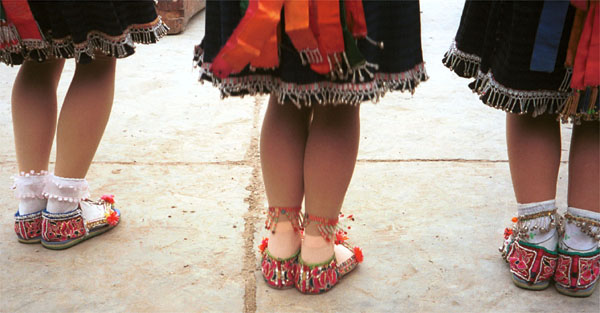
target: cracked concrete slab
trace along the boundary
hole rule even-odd
[[[100,191],[116,193],[117,206],[122,210],[122,223],[110,232],[64,251],[48,250],[37,244],[25,245],[16,242],[11,224],[14,204],[7,180],[2,180],[0,191],[1,218],[4,222],[0,232],[1,266],[7,270],[0,273],[1,312],[82,311],[126,311],[130,312],[153,311],[171,312],[176,311],[243,311],[244,280],[240,275],[243,257],[243,243],[240,239],[244,229],[243,215],[247,210],[246,198],[251,169],[245,166],[210,165],[170,166],[95,165],[89,175],[93,197],[100,197]],[[6,177],[15,171],[15,166],[0,166],[1,175]]]

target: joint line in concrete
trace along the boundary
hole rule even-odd
[[[250,193],[244,202],[248,203],[248,209],[244,216],[244,230],[243,234],[244,244],[244,259],[242,273],[245,282],[244,303],[244,313],[253,313],[257,311],[256,302],[256,283],[255,272],[257,269],[254,238],[256,230],[255,226],[259,218],[260,208],[263,202],[263,187],[260,174],[259,141],[259,132],[258,127],[259,123],[261,103],[264,101],[264,97],[255,97],[251,141],[245,156],[245,163],[253,167],[249,184],[246,188]]]

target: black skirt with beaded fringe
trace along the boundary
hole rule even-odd
[[[248,67],[240,73],[221,80],[213,76],[210,70],[211,63],[235,29],[242,18],[239,1],[215,1],[208,0],[206,8],[206,33],[200,45],[201,55],[196,56],[201,70],[200,79],[211,82],[219,88],[223,97],[271,93],[282,103],[288,100],[298,106],[317,104],[338,104],[342,103],[355,105],[366,100],[376,101],[388,91],[406,91],[413,92],[419,83],[427,79],[422,56],[420,14],[419,1],[409,0],[381,1],[363,1],[368,37],[377,42],[383,42],[383,49],[365,39],[359,39],[356,44],[368,63],[377,64],[378,69],[372,71],[373,76],[365,75],[362,81],[340,80],[333,80],[326,76],[315,73],[309,67],[302,64],[300,56],[283,30],[279,47],[279,67],[273,70],[258,69],[252,72]],[[285,24],[285,16],[280,20]]]
[[[454,41],[443,59],[443,63],[461,77],[476,78],[469,86],[473,91],[479,94],[482,102],[488,105],[511,113],[539,115],[544,114],[560,114],[571,93],[570,87],[571,69],[564,67],[571,28],[574,16],[574,8],[570,6],[567,12],[560,41],[554,70],[550,73],[529,70],[532,57],[537,30],[544,3],[544,1],[478,1],[466,0],[459,27]],[[573,116],[561,116],[563,121],[580,119],[582,111]],[[598,114],[586,117],[598,120]],[[596,112],[598,108],[598,102],[596,102]]]
[[[166,35],[168,28],[161,20],[157,14],[154,0],[114,1],[50,1],[28,0],[29,7],[42,36],[42,41],[21,40],[15,27],[5,21],[4,29],[0,31],[5,37],[14,36],[19,39],[19,45],[6,49],[0,49],[0,61],[10,65],[22,64],[23,60],[33,60],[42,61],[49,57],[64,58],[75,58],[78,63],[89,63],[98,51],[106,55],[119,58],[124,58],[134,53],[134,43],[154,43],[161,37]]]

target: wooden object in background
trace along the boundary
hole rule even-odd
[[[200,11],[205,8],[206,3],[205,0],[158,0],[157,6],[157,10],[162,19],[170,29],[168,34],[177,34],[184,31],[190,18]]]

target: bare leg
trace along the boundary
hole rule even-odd
[[[351,106],[343,105],[337,106],[315,106],[313,119],[309,131],[304,161],[304,179],[306,212],[310,215],[333,219],[338,217],[349,184],[355,167],[358,150],[360,126],[359,119],[359,106]],[[305,231],[306,236],[302,246],[302,259],[308,263],[315,263],[327,260],[333,253],[333,242],[326,242],[320,235],[317,229],[317,223],[309,223]]]
[[[600,213],[600,160],[599,155],[600,153],[599,122],[584,122],[580,125],[575,125],[573,129],[570,149],[569,168],[568,205],[572,207]]]
[[[584,122],[580,125],[574,125],[572,134],[569,163],[569,175],[567,221],[571,221],[570,216],[598,221],[600,217],[600,164],[599,122]],[[565,222],[564,227],[564,236],[561,237],[560,246],[562,250],[572,252],[585,253],[592,252],[598,249],[599,226],[592,226],[598,223],[592,223],[588,226],[591,233],[585,231],[585,223],[573,222]]]
[[[55,172],[57,176],[73,178],[81,178],[85,177],[103,134],[110,114],[113,101],[114,93],[116,59],[98,55],[93,62],[88,64],[77,64],[74,76],[68,91],[59,117],[57,135],[57,158]]]
[[[553,116],[539,116],[535,118],[527,115],[519,115],[507,113],[506,126],[508,155],[510,169],[515,195],[518,203],[530,203],[556,199],[556,188],[561,151],[560,126]]]
[[[262,127],[260,145],[262,171],[269,207],[300,207],[304,196],[303,171],[304,153],[308,131],[308,121],[310,114],[310,108],[299,109],[290,103],[281,104],[277,103],[276,97],[271,96],[268,107]],[[300,235],[294,232],[286,216],[281,214],[275,233],[269,235],[269,252],[274,256],[280,258],[288,257],[297,251],[300,245]]]
[[[57,101],[56,91],[65,60],[58,60],[54,59],[41,63],[34,61],[25,61],[20,69],[13,86],[12,97],[12,113],[16,152],[19,170],[24,171],[34,170],[36,172],[47,170],[56,127]]]
[[[300,206],[304,197],[303,174],[304,153],[308,132],[308,120],[310,112],[309,108],[299,109],[289,103],[282,105],[278,103],[275,97],[271,97],[262,127],[260,144],[262,172],[269,206],[290,207]]]

